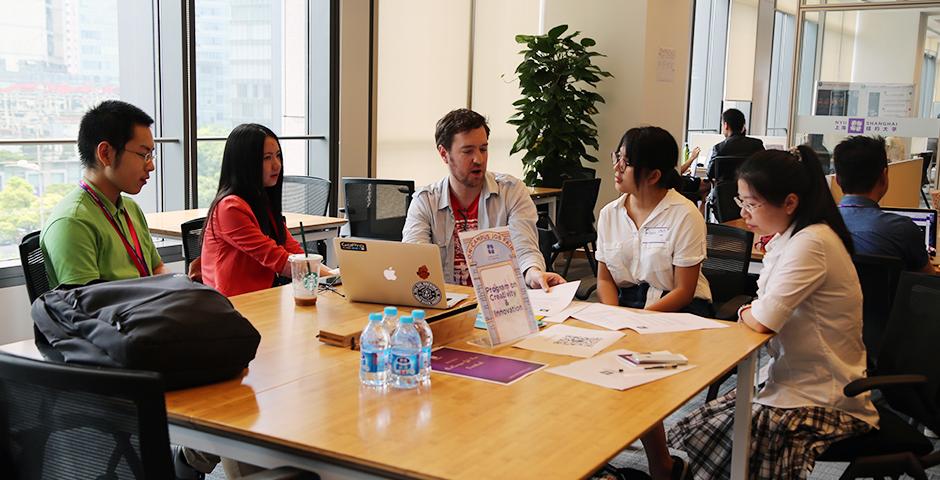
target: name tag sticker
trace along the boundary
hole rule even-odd
[[[667,238],[669,231],[669,227],[644,227],[642,243],[645,244],[662,244],[666,243]]]

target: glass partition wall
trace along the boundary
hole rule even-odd
[[[940,44],[940,1],[892,2],[867,2],[844,0],[803,0],[798,13],[797,32],[798,50],[795,58],[788,145],[810,143],[826,163],[832,150],[841,140],[852,135],[879,135],[886,139],[890,161],[889,176],[909,171],[902,179],[905,194],[891,200],[898,207],[918,207],[926,203],[920,192],[923,172],[929,172],[928,178],[936,187],[935,161],[940,125],[940,93],[938,89],[936,61]],[[916,166],[904,167],[902,163],[914,159]]]

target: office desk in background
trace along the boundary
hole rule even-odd
[[[333,259],[337,258],[333,255],[331,239],[338,236],[340,228],[347,223],[347,219],[341,218],[311,215],[289,212],[283,212],[288,229],[295,237],[301,233],[300,224],[303,223],[304,231],[307,241],[312,242],[319,240],[325,240],[327,245],[327,259]],[[145,215],[151,235],[162,236],[167,238],[182,239],[181,225],[188,221],[206,216],[208,208],[195,209],[149,213]]]
[[[544,187],[526,187],[529,192],[530,197],[536,205],[544,204],[548,206],[548,213],[553,222],[557,223],[557,202],[562,190],[560,188]]]

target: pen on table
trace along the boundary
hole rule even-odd
[[[645,370],[656,369],[674,369],[678,367],[680,365],[676,364],[673,364],[669,365],[658,365],[654,366],[644,367]]]

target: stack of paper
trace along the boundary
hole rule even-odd
[[[555,354],[568,355],[587,358],[593,356],[614,343],[622,337],[624,333],[601,330],[582,328],[564,325],[554,325],[534,335],[530,336],[515,344],[514,347]]]
[[[572,315],[574,318],[612,330],[631,329],[641,334],[662,333],[704,329],[727,328],[728,324],[686,313],[669,313],[647,312],[600,304],[592,304]]]
[[[567,365],[554,367],[544,370],[547,372],[604,387],[619,390],[623,390],[661,379],[695,367],[688,365],[665,369],[660,368],[648,369],[638,366],[630,366],[625,362],[618,359],[618,355],[633,353],[627,350],[619,349],[592,358],[576,361]]]

